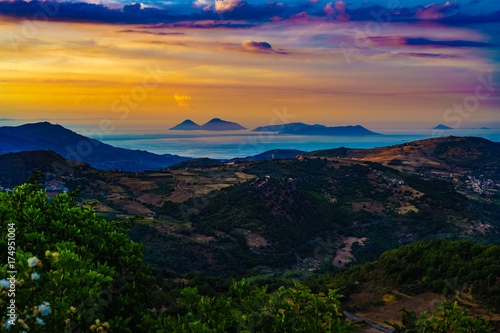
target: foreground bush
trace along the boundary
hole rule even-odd
[[[346,323],[338,300],[339,296],[335,290],[330,290],[328,295],[321,293],[317,295],[311,293],[309,289],[297,283],[288,288],[282,287],[274,293],[267,292],[267,286],[260,288],[250,286],[249,282],[244,279],[240,281],[234,281],[232,288],[232,297],[225,296],[210,298],[205,297],[199,294],[197,288],[187,288],[183,290],[182,297],[178,300],[187,307],[189,312],[186,316],[172,317],[161,317],[157,320],[150,318],[149,323],[143,328],[151,332],[215,332],[239,332],[243,333],[260,332],[349,332],[356,327],[351,323]]]
[[[88,332],[92,331],[109,332],[134,332],[150,300],[151,286],[150,268],[142,263],[142,245],[131,242],[126,233],[131,222],[108,222],[98,218],[92,208],[77,207],[73,196],[62,194],[49,200],[36,181],[16,188],[12,194],[0,193],[0,220],[2,226],[0,244],[1,253],[0,282],[2,307],[15,299],[17,317],[9,318],[3,310],[1,314],[2,328],[12,331]],[[7,271],[17,271],[15,284],[11,285]],[[15,233],[15,240],[8,240],[8,228]],[[15,291],[15,297],[10,297],[6,290]],[[8,262],[14,258],[16,262],[9,267]]]
[[[466,309],[460,309],[455,301],[454,303],[443,302],[440,307],[436,308],[433,314],[425,312],[418,316],[415,312],[404,309],[401,310],[403,315],[402,322],[402,326],[385,322],[394,328],[394,333],[447,333],[451,332],[470,333],[487,333],[492,332],[483,318],[470,316]]]

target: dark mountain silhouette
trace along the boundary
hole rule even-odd
[[[280,125],[274,125],[258,127],[252,131],[278,132],[280,134],[307,135],[315,135],[338,136],[349,136],[372,135],[381,135],[371,131],[359,125],[354,126],[350,126],[328,127],[320,124],[312,125],[305,124],[300,122],[291,123]]]
[[[259,131],[268,132],[281,132],[299,129],[310,127],[311,125],[306,124],[299,122],[294,122],[296,123],[291,123],[279,125],[273,125],[257,127],[257,128],[252,131],[254,131],[261,132]]]
[[[227,161],[228,162],[253,161],[267,160],[274,159],[293,158],[299,155],[304,153],[304,151],[291,149],[276,149],[270,150],[256,155],[239,158],[234,158]]]
[[[195,130],[216,131],[225,131],[238,130],[242,130],[246,129],[246,128],[236,123],[222,120],[219,118],[213,118],[208,122],[201,126],[188,119],[177,125],[169,129],[172,130]]]
[[[0,153],[16,152],[30,150],[51,150],[67,159],[88,163],[95,168],[106,170],[117,169],[129,171],[134,171],[163,168],[190,158],[167,154],[163,155],[154,154],[146,151],[125,149],[112,146],[76,133],[59,125],[55,125],[48,122],[42,122],[40,123],[34,123],[13,127],[0,127]]]
[[[242,130],[246,129],[246,128],[236,123],[232,122],[225,121],[218,118],[214,118],[200,127],[201,130],[214,131],[223,131],[238,130]]]
[[[240,157],[234,158],[227,160],[223,160],[207,158],[199,158],[178,163],[169,167],[170,170],[174,170],[188,168],[196,168],[212,166],[219,165],[225,163],[237,162],[250,161],[259,161],[275,159],[293,158],[301,154],[305,153],[305,151],[289,149],[274,149],[255,155],[244,157]]]
[[[328,127],[321,125],[314,125],[304,128],[300,128],[292,130],[283,131],[282,134],[307,135],[314,135],[337,136],[351,136],[374,135],[381,135],[371,131],[359,125],[353,126]]]
[[[6,152],[22,150],[31,150],[36,149],[36,143],[30,142],[18,137],[3,133],[0,133],[0,152]]]
[[[187,119],[181,123],[169,129],[172,130],[200,130],[201,128],[202,127],[189,119]]]
[[[452,130],[453,128],[446,126],[442,124],[439,124],[439,125],[433,128],[433,129],[440,130]]]
[[[0,155],[0,177],[3,183],[20,183],[30,176],[33,170],[38,170],[44,172],[50,172],[59,175],[71,172],[75,170],[91,170],[90,166],[86,163],[72,161],[64,159],[64,158],[52,151],[46,150],[39,150],[35,151],[30,151],[14,153],[9,153]]]

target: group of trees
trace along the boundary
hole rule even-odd
[[[371,283],[388,288],[399,289],[408,294],[416,294],[427,291],[441,293],[447,296],[454,296],[458,293],[474,296],[474,302],[485,305],[496,312],[500,312],[500,261],[500,245],[488,245],[466,241],[431,240],[426,242],[420,241],[383,253],[377,261],[355,266],[343,271],[325,275],[317,280],[322,284],[341,289],[344,295],[356,290],[350,281],[357,281],[363,283]]]
[[[129,332],[140,323],[141,317],[136,315],[142,313],[149,303],[153,278],[150,267],[143,263],[142,245],[131,242],[126,233],[132,222],[106,221],[98,218],[92,208],[77,207],[72,195],[62,194],[53,199],[47,198],[38,181],[15,188],[12,194],[0,193],[0,218],[2,227],[0,243],[1,253],[0,277],[12,276],[7,271],[15,271],[15,297],[2,291],[1,298],[3,304],[10,304],[11,300],[16,300],[16,324],[11,326],[3,310],[1,320],[15,331],[35,330],[85,332],[103,325],[113,327],[112,331]],[[3,288],[13,288],[12,283],[3,281]],[[7,237],[7,230],[12,231],[10,235],[11,241]],[[50,309],[49,313],[41,309]]]
[[[212,296],[207,295],[210,285],[201,293],[197,286],[176,286],[180,290],[177,300],[169,300],[179,308],[174,314],[167,312],[158,315],[158,297],[162,292],[158,275],[154,278],[151,268],[145,264],[142,245],[131,241],[127,233],[133,221],[106,221],[97,217],[93,209],[76,206],[74,195],[62,194],[52,199],[48,198],[36,180],[17,188],[10,194],[0,194],[0,218],[2,227],[0,240],[1,276],[7,277],[12,268],[8,263],[15,257],[16,280],[11,282],[5,279],[0,281],[0,298],[3,310],[13,299],[6,290],[15,289],[15,317],[2,310],[0,317],[2,331],[21,332],[257,332],[348,332],[356,327],[346,321],[339,301],[340,295],[335,289],[322,286],[323,291],[314,291],[294,281],[287,285],[270,289],[255,279],[234,280],[229,287],[226,283]],[[480,265],[492,265],[493,258],[498,258],[498,248],[467,244],[419,243],[412,247],[391,252],[382,257],[379,264],[397,284],[409,281],[409,273],[398,273],[397,266],[404,259],[413,275],[421,268],[422,276],[431,274],[427,266],[440,264],[446,272],[445,277],[466,272],[450,263],[446,268],[441,260],[458,260],[457,266],[471,260],[469,279],[481,279],[484,274],[498,274],[497,267],[480,269]],[[413,328],[423,324],[432,327],[447,327],[464,328],[463,332],[482,332],[468,328],[475,325],[487,333],[486,323],[455,307],[441,309],[440,314],[408,321],[398,328],[402,332],[417,332]],[[496,288],[499,282],[486,279],[490,285],[476,287]],[[15,244],[10,244],[7,235],[12,231],[15,235]],[[446,256],[431,257],[438,249],[442,249]],[[468,246],[468,252],[460,249]],[[426,260],[418,261],[419,255]]]
[[[500,262],[500,246],[488,245],[463,241],[434,240],[427,242],[418,242],[384,253],[380,258],[378,262],[379,267],[385,272],[386,276],[400,286],[407,285],[417,281],[427,290],[452,294],[458,291],[470,291],[489,306],[500,311]]]

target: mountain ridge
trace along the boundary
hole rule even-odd
[[[160,155],[140,150],[133,150],[116,147],[88,137],[79,134],[60,125],[54,124],[47,122],[40,122],[38,123],[32,123],[16,126],[0,127],[0,135],[6,138],[11,138],[6,144],[0,144],[0,153],[4,153],[34,150],[51,150],[68,159],[87,163],[96,168],[105,170],[118,169],[133,171],[162,168],[191,158],[168,154]],[[13,141],[12,137],[20,139],[22,144],[17,144]]]
[[[443,171],[450,171],[462,169],[474,169],[477,171],[483,171],[494,175],[500,171],[500,143],[491,141],[480,137],[465,137],[448,136],[419,140],[387,147],[381,147],[366,149],[355,149],[342,147],[333,149],[321,150],[305,153],[301,157],[331,157],[348,158],[363,161],[377,162],[387,166],[395,167],[402,170],[406,170],[418,168],[440,169]]]
[[[290,123],[279,125],[273,125],[257,127],[252,131],[259,132],[276,132],[279,134],[304,135],[312,136],[316,135],[335,136],[351,136],[374,135],[381,135],[381,134],[371,131],[360,125],[355,125],[330,127],[319,124],[311,125],[299,122]]]

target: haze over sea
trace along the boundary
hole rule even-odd
[[[211,132],[207,131],[167,131],[166,133],[150,134],[116,133],[100,138],[103,142],[122,148],[145,150],[159,154],[173,154],[191,157],[206,157],[222,159],[255,155],[271,149],[295,149],[309,151],[342,147],[355,148],[371,148],[395,145],[411,141],[443,136],[473,136],[482,137],[496,142],[500,142],[500,129],[477,129],[470,128],[446,130],[441,131],[430,129],[383,129],[371,128],[369,129],[384,135],[366,136],[311,136],[283,135],[267,132],[263,133],[248,131]]]

